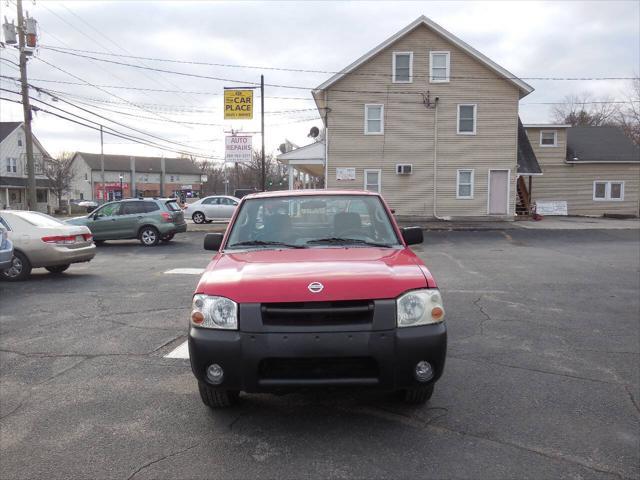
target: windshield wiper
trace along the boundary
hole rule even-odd
[[[352,244],[365,245],[379,247],[392,247],[392,245],[384,243],[380,243],[372,242],[360,239],[348,238],[333,237],[325,238],[310,240],[305,243],[310,244],[338,244],[342,245],[347,244]]]
[[[284,242],[274,241],[251,240],[249,241],[244,241],[235,243],[228,245],[228,248],[247,246],[277,246],[289,248],[294,248],[298,249],[303,248],[307,248],[303,245],[288,244]]]

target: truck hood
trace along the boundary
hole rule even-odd
[[[369,248],[312,248],[306,249],[260,250],[217,254],[200,279],[196,292],[227,297],[239,303],[330,301],[395,298],[407,290],[435,286],[429,272],[410,249]],[[312,293],[307,286],[314,282],[320,282],[324,287],[319,293]]]

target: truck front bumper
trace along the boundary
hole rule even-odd
[[[331,386],[364,386],[392,390],[433,383],[442,375],[446,352],[446,328],[444,323],[431,325],[385,330],[358,331],[286,333],[256,333],[207,329],[191,327],[189,337],[189,351],[192,370],[198,380],[211,384],[206,373],[208,367],[213,364],[221,366],[224,373],[222,381],[217,387],[224,389],[257,392]],[[421,361],[429,362],[433,371],[433,377],[424,383],[419,383],[415,376],[416,364]]]

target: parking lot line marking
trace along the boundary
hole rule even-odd
[[[176,348],[163,357],[165,358],[172,358],[185,359],[189,359],[188,341],[186,341],[180,345]]]
[[[163,273],[166,274],[174,274],[195,275],[200,275],[204,272],[204,268],[176,268],[174,269],[168,270]]]

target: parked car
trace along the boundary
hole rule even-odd
[[[184,210],[184,215],[193,219],[194,223],[201,224],[206,222],[210,222],[214,220],[229,220],[232,216],[240,200],[237,198],[229,196],[216,196],[205,197],[193,203],[187,205]]]
[[[80,201],[76,204],[80,207],[82,207],[86,208],[87,212],[87,213],[91,213],[93,211],[98,207],[98,203],[94,201],[88,200],[82,200],[84,201]]]
[[[234,192],[233,196],[238,199],[240,199],[247,195],[256,193],[259,192],[255,189],[235,189]]]
[[[67,270],[72,263],[89,262],[95,255],[95,248],[90,230],[84,226],[76,226],[68,225],[48,215],[34,211],[2,210],[0,216],[2,223],[8,227],[9,237],[13,243],[14,249],[11,266],[0,274],[5,280],[14,281],[24,280],[29,277],[33,268],[43,267],[51,273],[59,274]]]
[[[0,273],[11,267],[13,255],[13,245],[11,241],[8,237],[8,230],[5,225],[3,220],[0,217]]]
[[[399,228],[381,196],[373,192],[309,190],[261,193],[243,197],[236,216],[225,234],[205,235],[204,248],[217,252],[202,276],[193,296],[188,343],[192,370],[197,380],[202,401],[211,408],[228,406],[236,402],[239,392],[279,392],[298,389],[355,386],[401,392],[408,403],[424,403],[430,398],[443,371],[446,351],[446,332],[442,296],[428,268],[407,246],[423,242],[422,230],[417,227]]]
[[[174,199],[166,198],[146,198],[142,199],[127,199],[106,203],[88,215],[67,220],[67,224],[80,225],[86,225],[91,231],[97,244],[108,240],[131,239],[139,239],[143,246],[156,246],[160,241],[167,242],[171,241],[176,233],[186,232],[187,228],[182,210]]]

